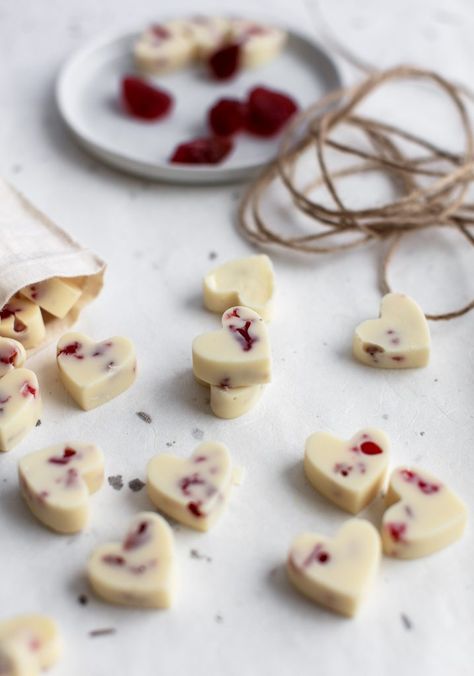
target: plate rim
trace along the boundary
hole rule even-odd
[[[103,32],[74,51],[62,64],[56,78],[54,90],[55,103],[63,123],[78,143],[91,153],[109,165],[126,172],[155,180],[173,183],[208,183],[212,181],[222,183],[247,179],[262,170],[271,160],[249,162],[226,168],[221,165],[173,165],[159,161],[153,164],[146,161],[137,160],[99,143],[86,132],[75,124],[69,113],[70,108],[67,95],[65,92],[71,70],[78,64],[96,51],[120,41],[131,40],[142,32],[138,29],[125,31],[123,29]],[[335,88],[343,86],[342,75],[336,61],[325,48],[308,34],[290,27],[286,27],[279,23],[272,23],[286,32],[292,37],[316,50],[323,58],[332,70],[332,76],[335,82]]]

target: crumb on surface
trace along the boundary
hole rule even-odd
[[[109,485],[115,490],[121,490],[123,487],[123,479],[122,475],[116,475],[112,476],[109,476],[107,480],[108,480]]]
[[[112,635],[116,633],[116,629],[114,628],[108,627],[110,628],[102,628],[96,629],[89,631],[89,636],[92,637],[97,637],[101,636]]]
[[[80,594],[77,598],[77,600],[79,604],[84,606],[88,604],[89,600],[87,595],[85,594]]]
[[[145,422],[145,423],[150,424],[152,423],[152,417],[147,413],[143,411],[139,411],[135,413],[139,418]]]
[[[413,628],[413,624],[409,617],[404,613],[400,613],[400,617],[403,625],[405,629],[409,631]]]
[[[200,551],[194,548],[193,547],[190,551],[190,557],[197,560],[204,560],[209,563],[212,562],[212,558],[209,556],[200,552]]]
[[[223,622],[223,618],[222,615],[218,614],[216,614],[215,617],[215,622],[217,623],[221,623]]]
[[[138,478],[136,478],[128,482],[128,486],[133,492],[137,492],[141,490],[145,487],[146,484],[141,480]]]
[[[193,429],[191,433],[193,438],[197,440],[202,440],[204,436],[204,434],[203,430],[200,429],[196,427],[196,428]]]
[[[37,427],[41,426],[42,422],[41,419],[38,419],[35,425]]]
[[[209,260],[215,260],[218,256],[217,252],[213,251],[210,251],[208,255]]]
[[[169,447],[173,446],[174,444],[175,446],[176,441],[168,441],[167,443],[166,441],[166,446]]]

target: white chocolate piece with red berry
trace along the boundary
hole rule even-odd
[[[182,21],[184,31],[192,42],[193,46],[193,57],[199,59],[206,59],[217,49],[226,43],[230,28],[230,24],[229,20],[223,17],[211,16],[200,16],[198,15]]]
[[[64,318],[75,304],[82,294],[82,290],[70,280],[55,277],[27,286],[20,290],[20,294],[52,315],[58,318]]]
[[[328,432],[316,432],[307,439],[305,448],[304,467],[307,478],[318,492],[346,511],[356,514],[369,504],[382,490],[387,473],[389,458],[389,439],[381,429],[368,428],[361,430],[349,440],[342,440]]]
[[[20,342],[27,349],[35,347],[41,343],[45,336],[45,327],[41,311],[39,306],[25,298],[18,296],[14,296],[0,311],[0,336],[14,339]]]
[[[265,64],[274,59],[282,51],[287,39],[287,34],[282,30],[273,26],[263,25],[250,20],[240,19],[232,19],[230,25],[229,42],[240,44],[241,48],[241,68],[255,68]]]
[[[268,322],[271,318],[273,313],[273,301],[275,286],[274,272],[270,258],[266,255],[256,255],[227,262],[208,273],[204,279],[203,288],[204,304],[210,311],[222,313],[228,308],[236,305],[245,306],[252,309]]]
[[[467,524],[467,508],[460,498],[444,484],[428,472],[415,467],[399,467],[392,473],[386,498],[387,509],[384,514],[382,524],[382,541],[385,554],[404,559],[411,559],[426,556],[447,546],[460,538]]]
[[[41,414],[42,405],[38,381],[34,372],[24,368],[20,368],[9,371],[0,381],[0,451],[6,451],[10,450],[21,441],[36,424]]]
[[[104,341],[96,343],[84,334],[70,332],[62,336],[57,344],[57,362],[60,376],[64,386],[79,406],[85,410],[90,410],[107,402],[119,395],[131,386],[136,376],[136,360],[134,347],[129,339],[122,337],[114,337]]]
[[[48,669],[58,661],[62,651],[62,644],[57,625],[51,618],[41,615],[20,615],[0,622],[0,674],[7,676],[39,676],[42,671]]]
[[[89,495],[97,491],[102,486],[104,475],[104,459],[102,451],[95,445],[81,442],[69,442],[64,444],[59,444],[24,456],[19,463],[19,479],[22,493],[30,509],[37,519],[53,530],[62,533],[74,533],[83,529],[89,519]]]
[[[210,408],[217,417],[225,419],[234,419],[243,415],[253,408],[259,400],[263,392],[264,385],[255,385],[253,386],[233,388],[214,386],[210,386]]]
[[[226,446],[217,442],[204,442],[199,445],[189,459],[183,459],[168,453],[157,455],[149,462],[147,470],[147,491],[152,502],[163,513],[186,525],[201,531],[207,531],[222,514],[235,480],[230,454]]]
[[[178,20],[159,24],[155,24],[146,29],[139,37],[136,42],[133,49],[135,65],[141,73],[151,75],[162,75],[177,70],[188,64],[193,57],[195,45],[186,27],[186,22]]]
[[[317,603],[335,612],[351,617],[358,611],[361,603],[368,593],[379,566],[381,551],[380,537],[374,526],[366,520],[358,519],[351,519],[344,524],[333,538],[304,532],[294,540],[290,548],[287,563],[287,572],[290,580],[301,593]]]
[[[150,608],[168,608],[172,603],[175,595],[176,579],[173,535],[170,527],[162,517],[152,512],[142,512],[135,516],[122,543],[111,543],[100,546],[93,553],[88,562],[87,573],[91,587],[98,596],[109,603]]]
[[[211,385],[235,388],[267,383],[271,380],[271,359],[269,342],[265,323],[259,315],[251,309],[241,306],[229,308],[222,316],[222,329],[203,334],[194,339],[192,347],[193,371],[196,378]]]
[[[426,366],[429,360],[430,348],[430,332],[424,313],[413,299],[403,294],[389,293],[384,296],[381,303],[380,318],[365,321],[356,328],[353,338],[353,355],[363,364],[379,368],[401,369],[406,368],[414,368]]]
[[[26,359],[26,353],[22,344],[16,339],[0,337],[0,379],[9,372],[16,368],[22,367]]]

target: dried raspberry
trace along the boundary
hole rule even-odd
[[[208,61],[209,70],[214,78],[220,80],[226,80],[232,78],[237,72],[239,70],[241,57],[241,49],[239,44],[234,43],[219,48],[212,53]]]
[[[236,99],[224,98],[219,100],[210,110],[208,116],[209,125],[214,134],[221,136],[230,136],[245,128],[245,121],[247,110],[246,104]]]
[[[247,104],[248,106],[248,113],[246,117],[246,127],[248,131],[258,136],[268,137],[277,134],[298,109],[297,103],[290,97],[280,92],[263,87],[256,87],[250,91]]]
[[[173,100],[170,94],[164,90],[156,88],[139,78],[132,76],[128,76],[122,79],[122,100],[127,111],[133,116],[141,119],[150,120],[155,120],[164,117],[170,110],[173,104]]]
[[[195,164],[218,164],[230,153],[233,148],[233,143],[231,139],[220,137],[211,137],[209,138],[200,138],[178,145],[171,156],[170,162],[174,163]]]

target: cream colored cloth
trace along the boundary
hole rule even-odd
[[[46,337],[43,345],[50,341],[74,323],[84,306],[96,298],[102,287],[106,263],[91,251],[82,247],[64,231],[38,210],[23,196],[4,180],[0,178],[0,309],[17,291],[26,286],[53,277],[62,277],[73,278],[82,290],[82,294],[77,302],[64,318],[58,319],[43,312],[46,326]]]

